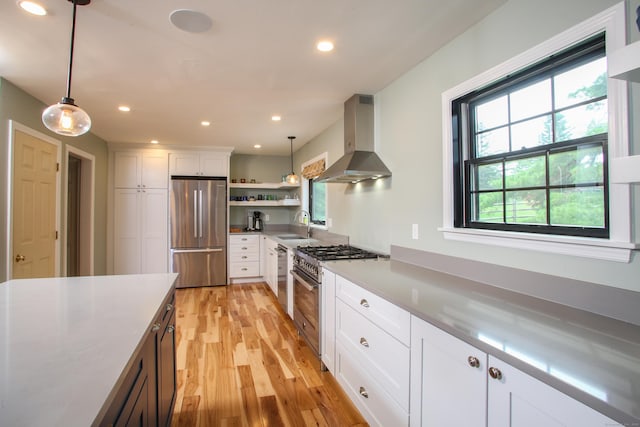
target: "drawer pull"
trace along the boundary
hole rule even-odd
[[[167,304],[166,309],[167,312],[171,311],[174,307],[172,304]]]
[[[246,259],[249,257],[246,256],[242,256],[242,259]]]
[[[245,247],[240,248],[243,250],[247,250],[249,248]]]
[[[369,346],[369,344],[367,340],[363,337],[361,337],[360,340],[360,344],[363,346],[368,348]]]
[[[365,398],[367,398],[369,397],[368,393],[365,388],[361,386],[359,389],[359,394]]]
[[[168,334],[169,333],[173,333],[175,329],[175,326],[173,325],[169,325],[167,329]]]
[[[488,371],[491,378],[499,380],[502,379],[502,375],[501,371],[497,368],[493,367],[490,367]]]
[[[362,299],[361,298],[360,305],[366,308],[369,308],[370,306],[367,300],[366,299]]]
[[[161,324],[157,322],[153,324],[151,330],[152,332],[156,332],[160,330]]]
[[[467,360],[469,365],[474,368],[478,368],[480,365],[479,359],[478,358],[473,356],[469,356]]]
[[[240,269],[243,271],[247,271],[249,269],[245,267],[244,267]]]

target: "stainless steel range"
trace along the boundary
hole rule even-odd
[[[324,261],[364,259],[376,259],[381,255],[348,245],[333,245],[329,246],[309,246],[297,247],[292,273],[294,280],[294,320],[299,332],[305,339],[316,355],[320,357],[320,350],[319,346],[321,329],[319,319],[321,295],[322,271],[320,263]]]

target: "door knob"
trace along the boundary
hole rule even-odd
[[[493,367],[490,367],[488,371],[490,376],[494,379],[500,380],[502,379],[502,375],[501,371],[497,368]]]
[[[15,260],[16,262],[20,262],[25,261],[25,256],[23,255],[17,254]]]

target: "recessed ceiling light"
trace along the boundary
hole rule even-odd
[[[169,18],[171,23],[176,27],[181,30],[192,33],[200,33],[209,30],[212,26],[212,19],[204,13],[192,10],[180,9],[181,10],[176,10],[171,13]]]
[[[130,112],[131,110],[130,106],[122,105],[118,107],[118,110],[122,112]]]
[[[210,126],[211,123],[208,121],[201,121],[201,125],[205,127]]]
[[[281,121],[281,116],[277,115],[275,115],[271,117],[271,120],[274,121]]]
[[[42,6],[34,2],[30,1],[19,1],[18,3],[21,8],[31,14],[39,16],[45,16],[47,13],[46,9]]]
[[[157,144],[160,142],[157,140],[151,140],[150,143],[153,144]]]
[[[317,43],[317,48],[319,51],[326,52],[332,51],[334,48],[334,44],[330,41],[325,40]]]
[[[260,144],[256,144],[255,143],[254,148],[259,149],[261,148],[261,145]]]

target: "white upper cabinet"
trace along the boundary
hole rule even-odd
[[[124,151],[115,153],[114,182],[116,188],[160,188],[164,189],[168,188],[168,155],[165,151],[151,150],[149,151]]]
[[[177,152],[169,154],[169,170],[171,175],[191,176],[228,177],[229,164],[229,154],[218,152]]]

